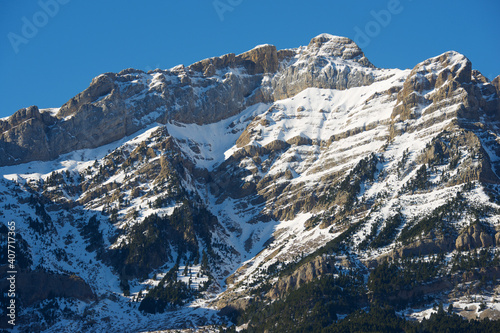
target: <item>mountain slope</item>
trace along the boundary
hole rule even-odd
[[[467,57],[451,51],[416,65],[412,70],[376,69],[350,39],[323,34],[312,39],[308,46],[283,51],[266,44],[247,52],[206,59],[192,65],[145,73],[131,69],[96,77],[89,88],[58,109],[40,110],[33,105],[0,122],[0,173],[0,218],[17,223],[19,276],[33,276],[43,282],[46,293],[19,292],[23,308],[19,323],[24,330],[141,331],[228,323],[226,315],[258,325],[246,311],[260,312],[271,300],[288,301],[321,280],[351,290],[347,293],[330,290],[340,303],[332,307],[331,320],[383,299],[419,318],[410,306],[432,307],[429,295],[463,310],[469,295],[481,296],[490,312],[500,311],[492,296],[500,274],[497,249],[500,244],[499,197],[500,144],[499,136],[500,104],[497,85],[475,71]],[[346,307],[340,305],[344,297],[358,300]],[[391,271],[395,279],[379,281]],[[485,281],[481,286],[469,283],[475,280]],[[6,239],[7,229],[2,229],[2,239]],[[480,250],[482,260],[473,257]],[[62,291],[56,284],[66,283]]]

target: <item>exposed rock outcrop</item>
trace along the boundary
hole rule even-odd
[[[82,106],[96,101],[99,98],[112,92],[116,85],[115,80],[117,75],[114,73],[106,73],[101,75],[100,75],[93,79],[89,87],[71,99],[61,107],[57,115],[58,118],[66,117],[74,114],[79,111]],[[128,74],[130,71],[125,70],[120,73]]]
[[[235,313],[239,312],[240,311],[245,311],[248,307],[248,306],[252,304],[254,300],[250,297],[243,297],[233,300],[230,301],[230,302],[223,306],[224,302],[219,302],[218,305],[220,308],[220,310],[218,314],[221,316],[226,316],[230,317]]]
[[[492,236],[488,233],[484,229],[480,224],[475,224],[466,228],[461,232],[456,241],[455,245],[456,249],[461,250],[469,250],[482,247],[484,248],[493,246],[495,244]]]
[[[278,68],[278,52],[275,46],[267,44],[265,45],[258,46],[251,50],[238,55],[232,53],[224,55],[220,57],[214,57],[202,60],[191,65],[187,69],[192,71],[204,73],[205,76],[214,76],[217,70],[223,70],[227,68],[232,68],[243,67],[248,74],[252,75],[266,73],[275,73]]]
[[[487,318],[491,320],[500,320],[500,311],[499,311],[495,309],[487,309],[483,311],[482,311],[478,318],[482,320]]]
[[[431,236],[414,242],[408,245],[396,250],[392,254],[392,258],[402,258],[422,255],[426,255],[447,252],[453,249],[453,241],[451,238],[442,236],[434,237]]]
[[[500,121],[500,101],[494,81],[490,84],[486,78],[476,70],[472,70],[471,62],[465,56],[451,50],[437,57],[431,58],[415,66],[406,80],[402,89],[398,94],[397,103],[393,111],[392,118],[399,121],[418,118],[422,116],[445,110],[444,117],[449,118],[454,116],[470,120],[479,120],[480,110]],[[449,110],[445,108],[455,105],[459,106]],[[439,112],[437,117],[443,117]]]
[[[307,47],[299,49],[296,56],[289,61],[282,64],[278,75],[275,76],[272,81],[272,87],[274,100],[277,100],[290,97],[309,87],[336,89],[341,90],[359,86],[368,85],[374,82],[374,78],[367,69],[374,67],[367,59],[361,50],[353,41],[348,38],[322,34],[312,39]],[[340,58],[344,62],[338,62]]]
[[[451,237],[445,237],[442,235],[436,235],[432,230],[428,236],[401,247],[390,251],[390,252],[380,256],[374,260],[369,261],[364,264],[368,267],[373,268],[379,265],[379,264],[388,260],[400,259],[412,257],[429,255],[448,252],[453,250],[455,246],[454,241]]]
[[[434,107],[425,110],[426,113],[430,113],[438,109],[454,103],[454,98],[461,98],[461,93],[465,91],[459,88],[464,84],[471,83],[471,62],[464,56],[456,52],[447,52],[439,56],[429,59],[415,66],[404,83],[403,88],[398,94],[396,106],[393,111],[392,117],[401,120],[414,119],[420,117],[423,109],[434,103]]]
[[[50,153],[50,145],[47,133],[48,128],[57,121],[47,113],[41,113],[35,105],[27,108],[19,110],[12,116],[5,121],[0,121],[0,165],[6,165],[20,163],[27,161],[52,158],[56,156]]]
[[[51,297],[62,297],[75,298],[87,302],[97,299],[96,297],[88,284],[81,278],[75,275],[66,275],[56,274],[41,270],[30,271],[26,270],[21,270],[16,276],[16,282],[19,287],[17,293],[22,303],[26,307],[47,299]],[[7,274],[7,266],[0,268],[0,275],[4,276],[1,281],[0,285],[0,289],[4,290],[8,283],[5,277]]]
[[[299,267],[293,274],[279,279],[279,280],[268,293],[267,296],[272,299],[276,299],[281,297],[291,290],[297,289],[302,285],[313,280],[319,276],[326,274],[331,274],[337,271],[335,267],[335,259],[323,256],[318,256],[311,261]]]
[[[496,90],[498,95],[500,95],[500,75],[496,77],[491,81],[492,86],[493,85],[494,86]]]

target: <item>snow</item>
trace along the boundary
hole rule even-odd
[[[294,137],[299,136],[310,139],[326,141],[336,134],[340,134],[349,130],[366,126],[390,118],[392,111],[391,105],[378,100],[367,101],[372,95],[383,93],[398,82],[408,73],[404,71],[395,70],[389,73],[394,76],[389,80],[377,82],[369,86],[351,88],[346,90],[308,88],[291,98],[277,102],[258,119],[266,119],[271,125],[255,124],[252,130],[261,133],[255,141],[261,146],[265,146],[275,140],[287,141]]]
[[[349,38],[346,37],[333,35],[328,33],[322,33],[312,39],[320,38],[337,39],[345,40]]]
[[[464,55],[455,51],[449,51],[441,54],[435,57],[426,60],[422,62],[415,67],[419,71],[428,72],[437,75],[442,71],[448,69],[452,68],[458,65],[462,68],[466,66],[469,61]],[[444,58],[449,61],[444,62],[440,62],[440,58]]]
[[[219,122],[205,125],[190,124],[172,123],[167,123],[167,129],[170,135],[177,139],[184,151],[198,166],[211,170],[227,158],[226,151],[231,147],[241,134],[249,120],[267,110],[268,104],[259,103],[246,109],[239,114]],[[195,152],[196,148],[190,147],[197,147],[200,152]]]
[[[56,117],[57,113],[59,112],[60,108],[47,108],[43,109],[39,109],[39,111],[42,113],[49,113],[52,117]]]
[[[49,116],[55,117],[59,111],[61,109],[59,108],[42,108],[44,109],[39,109],[39,112],[42,113],[48,113],[51,115]],[[0,121],[6,121],[11,117],[9,116],[5,117],[0,118]]]
[[[468,319],[477,319],[482,318],[481,315],[486,309],[500,311],[500,298],[496,293],[486,292],[482,294],[474,294],[464,295],[457,298],[448,298],[443,295],[438,301],[443,304],[443,308],[446,312],[451,304],[454,312],[453,313],[458,314]],[[423,307],[420,309],[410,309],[404,312],[404,316],[410,319],[414,319],[420,321],[424,319],[429,319],[432,314],[437,312],[437,308],[428,305]],[[470,286],[470,282],[456,287],[461,290]],[[485,307],[481,311],[481,303]]]
[[[268,44],[261,44],[256,46],[251,50],[255,50],[261,48],[267,47],[271,47],[274,45]]]

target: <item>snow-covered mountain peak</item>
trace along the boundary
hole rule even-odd
[[[345,60],[354,60],[363,66],[372,67],[374,66],[365,58],[363,52],[355,42],[348,38],[323,33],[311,39],[311,40],[307,47],[311,55],[329,57],[336,57]]]
[[[427,77],[439,77],[442,83],[450,78],[452,78],[461,83],[468,83],[471,79],[472,66],[470,60],[462,54],[455,51],[448,51],[438,56],[430,58],[416,65],[412,71],[412,75],[427,75]]]

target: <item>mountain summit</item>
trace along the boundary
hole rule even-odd
[[[433,312],[459,321],[453,312],[467,318],[497,318],[500,314],[497,302],[500,254],[500,106],[498,77],[490,83],[462,54],[452,51],[423,61],[410,70],[375,68],[351,39],[321,33],[306,46],[282,50],[265,44],[238,55],[228,54],[149,73],[133,69],[98,75],[88,88],[57,109],[25,108],[0,121],[0,192],[2,253],[6,255],[10,226],[15,225],[17,280],[20,286],[17,299],[23,310],[17,322],[21,330],[56,332],[61,330],[107,332],[177,329],[219,325],[251,331],[311,331],[337,325],[363,331],[356,324],[364,320],[397,325],[419,325],[395,314],[393,309],[419,321]],[[435,304],[451,304],[448,314],[433,309]],[[9,270],[7,266],[0,267],[4,276]],[[5,278],[0,286],[9,288]]]

